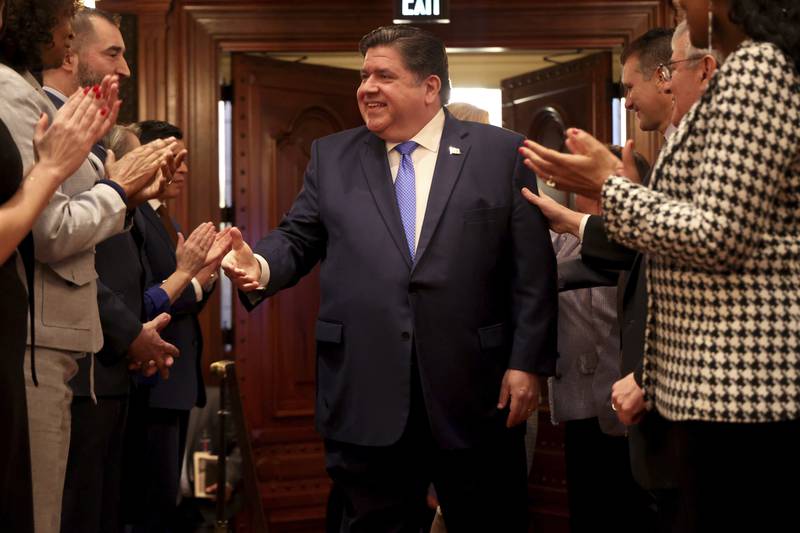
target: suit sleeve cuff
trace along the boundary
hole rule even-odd
[[[633,373],[633,377],[637,385],[641,388],[643,388],[643,364],[641,360],[635,369],[634,369]]]
[[[589,214],[585,214],[581,219],[579,227],[579,239],[582,244],[583,242],[585,229],[590,216]]]
[[[153,319],[161,313],[170,311],[170,302],[169,297],[166,292],[159,286],[153,286],[145,291],[144,298],[145,313],[148,321]]]
[[[268,285],[270,278],[270,270],[269,265],[266,259],[262,256],[258,254],[254,254],[256,259],[259,263],[261,267],[261,276],[259,280],[259,288],[264,288]]]
[[[126,194],[123,188],[117,183],[109,179],[102,179],[95,182],[107,185],[114,189],[118,193],[125,204],[129,202]]]

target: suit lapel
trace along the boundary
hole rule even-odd
[[[144,215],[151,228],[149,231],[155,233],[162,241],[164,246],[173,252],[171,255],[174,261],[175,254],[174,254],[174,247],[171,239],[163,226],[159,217],[149,204],[145,203],[138,208],[142,210]]]
[[[467,137],[468,133],[462,129],[460,121],[453,118],[446,111],[446,119],[439,147],[438,155],[419,241],[415,258],[415,267],[420,262],[428,247],[444,212],[454,187],[457,182],[464,164],[469,154],[470,145]]]
[[[361,154],[361,161],[366,180],[385,224],[397,247],[410,269],[412,265],[404,232],[395,194],[384,141],[374,135],[369,135]]]

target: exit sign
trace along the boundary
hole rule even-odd
[[[449,4],[448,0],[394,0],[394,23],[449,23]]]

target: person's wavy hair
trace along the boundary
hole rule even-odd
[[[796,0],[730,0],[729,16],[732,22],[741,28],[747,36],[756,41],[768,42],[773,43],[792,58],[800,71],[800,2]]]
[[[3,23],[3,31],[0,37],[0,62],[18,70],[39,70],[42,64],[41,47],[54,44],[53,32],[63,17],[72,17],[81,4],[78,0],[6,0],[6,11]]]

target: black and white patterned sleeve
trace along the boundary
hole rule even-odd
[[[685,146],[676,150],[671,161],[664,161],[671,175],[656,187],[667,193],[650,190],[618,177],[609,178],[603,189],[603,207],[607,230],[615,240],[644,252],[667,257],[684,264],[714,271],[735,270],[743,266],[775,223],[776,215],[773,211],[777,196],[786,192],[800,144],[800,86],[797,73],[790,59],[771,44],[753,43],[730,56],[718,74],[717,85],[707,97],[706,108],[699,113],[692,132],[684,140]]]

